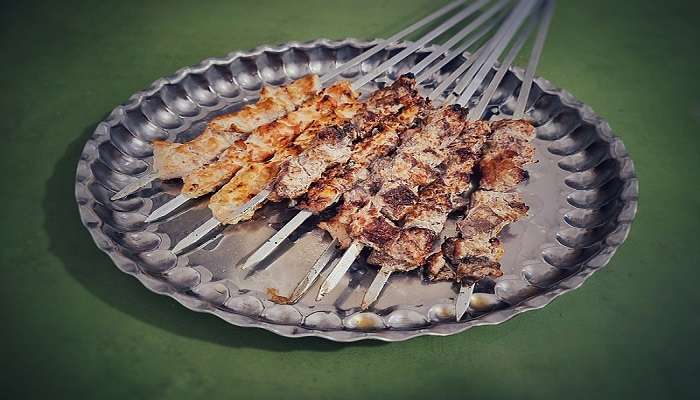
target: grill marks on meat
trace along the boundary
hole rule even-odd
[[[287,158],[298,155],[306,148],[313,145],[321,132],[329,128],[334,127],[345,122],[347,116],[358,110],[360,105],[356,103],[351,104],[345,104],[335,109],[333,114],[327,115],[317,120],[308,128],[296,138],[292,145],[276,153],[272,159],[265,162],[250,163],[244,167],[225,185],[215,194],[210,198],[209,207],[217,220],[224,223],[233,224],[252,216],[255,210],[245,216],[237,216],[236,213],[239,207],[244,204],[266,187],[269,183],[278,173],[281,165]],[[327,138],[328,134],[319,136]]]
[[[160,179],[164,180],[182,177],[211,161],[235,142],[256,128],[273,121],[292,111],[316,93],[320,87],[317,75],[309,75],[279,88],[269,87],[264,87],[261,92],[259,101],[255,104],[246,106],[240,111],[219,116],[210,121],[203,133],[187,143],[175,143],[157,140],[153,142],[154,168]]]
[[[504,252],[502,245],[497,237],[507,225],[520,219],[527,215],[528,208],[517,193],[513,192],[509,193],[485,191],[476,191],[472,197],[472,206],[465,218],[457,224],[461,234],[461,238],[451,238],[445,241],[440,252],[430,257],[444,257],[449,263],[444,263],[441,270],[435,271],[435,260],[429,260],[426,270],[431,280],[440,279],[439,275],[447,276],[452,275],[455,280],[479,280],[486,276],[497,277],[502,275],[499,262]]]
[[[527,178],[527,173],[521,168],[526,164],[534,161],[534,148],[530,142],[534,135],[534,128],[528,122],[520,120],[504,120],[491,124],[493,132],[487,143],[485,154],[478,164],[481,174],[480,189],[472,195],[470,211],[457,225],[460,235],[446,240],[439,251],[429,257],[424,265],[424,269],[429,279],[435,281],[442,280],[477,281],[486,277],[497,277],[502,275],[499,262],[504,252],[503,246],[497,237],[506,226],[526,216],[529,209],[515,190],[517,185]]]
[[[314,145],[296,158],[290,159],[282,169],[273,183],[271,199],[277,201],[284,199],[293,199],[304,195],[313,183],[320,179],[324,172],[335,165],[345,164],[353,152],[353,143],[374,137],[375,134],[385,131],[384,121],[402,111],[395,121],[401,123],[405,120],[412,121],[420,98],[415,88],[415,81],[412,77],[402,76],[395,83],[388,87],[375,92],[368,99],[365,109],[357,114],[352,121],[356,129],[347,132],[344,140],[335,142],[335,145],[317,149]]]
[[[266,161],[278,151],[287,147],[294,141],[297,136],[305,130],[316,120],[331,113],[338,106],[356,103],[356,95],[347,81],[343,81],[322,91],[317,95],[307,101],[298,109],[277,120],[255,129],[246,140],[235,143],[222,153],[217,160],[199,168],[185,177],[182,193],[191,198],[198,197],[216,190],[225,184],[242,168],[251,163],[257,163]]]
[[[402,229],[389,241],[382,247],[378,251],[375,247],[367,260],[369,264],[376,265],[383,267],[389,267],[395,271],[407,271],[412,270],[420,266],[432,249],[433,243],[437,236],[433,231],[428,229],[411,227]]]
[[[524,120],[503,120],[492,123],[493,136],[489,141],[487,151],[480,163],[481,176],[480,185],[481,189],[505,192],[512,190],[520,183],[527,179],[527,173],[522,169],[523,165],[533,162],[535,157],[535,150],[531,142],[534,137],[534,127]]]
[[[419,132],[415,131],[403,141],[392,161],[383,170],[378,171],[377,179],[381,181],[381,187],[376,195],[372,200],[382,212],[390,219],[396,221],[402,219],[408,209],[418,202],[418,188],[429,184],[439,177],[440,172],[436,167],[443,162],[449,150],[449,146],[460,134],[465,126],[465,119],[461,108],[452,106],[445,106],[429,115],[425,125]]]
[[[341,107],[333,110],[337,119],[333,121],[322,118],[314,124],[317,128],[313,138],[306,134],[308,130],[297,137],[292,145],[276,153],[273,159],[266,162],[264,166],[247,167],[238,174],[211,198],[209,205],[216,219],[224,223],[233,224],[252,215],[237,217],[236,213],[239,207],[266,187],[276,177],[287,176],[279,173],[281,168],[292,170],[294,166],[292,160],[301,160],[300,169],[296,170],[295,175],[306,178],[307,182],[300,182],[306,187],[321,176],[326,169],[337,163],[344,163],[351,155],[351,142],[372,133],[374,126],[362,127],[358,125],[358,121],[381,121],[374,116],[381,116],[388,111],[373,103],[374,99],[396,99],[412,106],[411,96],[417,96],[414,80],[403,77],[391,86],[374,93],[368,102],[350,110]],[[246,183],[247,169],[261,175]],[[300,186],[296,186],[297,182],[290,182],[289,189],[300,190]],[[349,118],[353,123],[346,123]],[[373,110],[370,114],[366,110]]]
[[[274,189],[269,199],[276,201],[286,198],[295,198],[304,194],[311,183],[319,179],[330,165],[347,162],[351,155],[351,147],[353,138],[359,136],[357,126],[351,123],[347,123],[341,126],[330,127],[320,132],[315,143],[297,157],[290,158],[283,164],[278,175],[273,182]]]
[[[449,213],[466,205],[466,201],[461,195],[469,190],[472,172],[481,155],[486,139],[490,134],[489,125],[481,121],[475,121],[468,124],[459,136],[448,148],[447,155],[439,168],[442,172],[441,176],[430,184],[422,188],[418,195],[419,201],[406,211],[403,221],[403,228],[395,238],[384,246],[374,249],[368,260],[369,263],[396,270],[405,271],[417,268],[423,263],[432,250],[434,241],[443,229]]]
[[[374,249],[382,249],[397,241],[402,232],[401,228],[394,222],[401,219],[392,217],[416,204],[418,187],[437,177],[437,167],[444,159],[451,143],[462,131],[465,125],[464,115],[461,108],[449,106],[429,112],[426,122],[420,131],[410,131],[405,134],[401,144],[392,158],[378,160],[372,166],[368,180],[357,186],[344,195],[345,202],[336,216],[319,225],[339,241],[342,246],[347,246],[354,239]],[[421,236],[414,234],[410,240],[422,243],[432,243],[432,233]],[[405,168],[411,168],[408,173]]]

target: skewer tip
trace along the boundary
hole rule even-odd
[[[178,243],[177,243],[173,249],[172,252],[176,255],[180,255],[184,249],[190,246],[190,244],[188,243],[183,243],[182,241]]]
[[[467,312],[470,306],[471,299],[474,289],[475,284],[467,285],[463,284],[461,287],[455,303],[455,319],[457,322],[460,321]]]
[[[329,291],[327,287],[324,285],[322,285],[321,288],[320,288],[316,298],[316,301],[320,301],[328,292]]]
[[[110,196],[110,200],[115,201],[123,199],[126,195],[125,193],[117,192],[119,193],[115,193],[111,198]]]
[[[240,266],[241,271],[242,270],[247,270],[254,266],[258,264],[258,261],[249,259]]]

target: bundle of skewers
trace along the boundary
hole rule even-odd
[[[310,75],[280,87],[264,87],[256,103],[213,119],[199,136],[187,143],[153,142],[153,170],[115,195],[114,200],[125,197],[156,179],[183,179],[182,193],[150,214],[146,222],[167,218],[193,199],[208,195],[212,217],[173,247],[176,254],[197,248],[223,228],[255,217],[255,212],[267,202],[286,202],[299,213],[244,262],[243,269],[259,266],[306,220],[314,215],[322,219],[318,225],[334,239],[289,297],[274,295],[274,302],[295,302],[302,298],[341,251],[345,251],[321,284],[317,299],[332,291],[364,249],[367,263],[380,269],[365,295],[361,307],[368,308],[375,302],[392,274],[421,270],[427,281],[454,281],[461,289],[455,305],[458,320],[467,310],[475,282],[502,276],[500,261],[504,251],[498,236],[507,225],[526,217],[528,208],[517,192],[517,185],[528,178],[524,166],[534,161],[534,127],[523,118],[532,81],[552,13],[553,1],[526,0],[517,2],[480,0],[465,6],[461,0],[449,4],[321,77]],[[539,27],[512,119],[482,120],[498,86],[532,31]],[[398,53],[352,83],[337,77],[400,39],[459,8],[455,14]],[[360,94],[362,88],[438,37],[468,18],[469,23],[393,82],[373,92]],[[437,84],[434,78],[449,63],[474,46],[478,45],[467,60]],[[442,235],[449,216],[460,215],[457,236]],[[493,68],[508,48],[495,72]]]

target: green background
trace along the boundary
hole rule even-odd
[[[423,398],[440,393],[453,398],[690,397],[697,389],[699,344],[697,235],[699,197],[696,190],[700,116],[698,3],[671,1],[617,2],[559,1],[538,72],[591,106],[620,134],[635,160],[641,184],[640,209],[629,238],[607,268],[594,276],[580,289],[557,300],[543,310],[527,313],[499,326],[483,327],[447,338],[424,337],[393,345],[376,342],[340,344],[312,338],[291,340],[261,330],[233,327],[212,316],[190,312],[170,299],[150,293],[134,279],[119,272],[95,246],[80,223],[73,196],[75,166],[83,144],[94,127],[111,109],[156,79],[207,57],[264,44],[321,37],[386,37],[439,5],[429,0],[314,2],[273,1],[187,2],[108,1],[77,3],[67,1],[3,3],[0,15],[0,117],[2,177],[0,256],[2,270],[1,397],[162,398],[246,398]]]

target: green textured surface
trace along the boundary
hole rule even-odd
[[[697,17],[700,10],[693,2],[559,2],[539,73],[595,108],[624,140],[635,161],[641,184],[641,206],[630,237],[608,266],[578,290],[559,299],[544,309],[528,313],[499,326],[477,328],[448,338],[424,337],[392,345],[375,342],[338,344],[317,339],[287,339],[261,330],[232,327],[215,317],[191,312],[172,300],[147,291],[136,280],[117,271],[95,246],[80,223],[73,196],[75,166],[85,138],[112,108],[159,77],[208,57],[263,44],[326,37],[384,37],[437,6],[430,1],[364,1],[336,2],[253,1],[216,3],[115,1],[38,4],[23,2],[3,4],[0,13],[1,130],[6,140],[0,148],[3,175],[0,265],[2,269],[1,392],[3,398],[54,397],[110,398],[196,398],[205,396],[267,398],[356,398],[377,397],[427,398],[432,394],[479,398],[690,397],[697,389],[699,338],[697,248],[698,207],[696,159],[700,141],[700,96]]]

